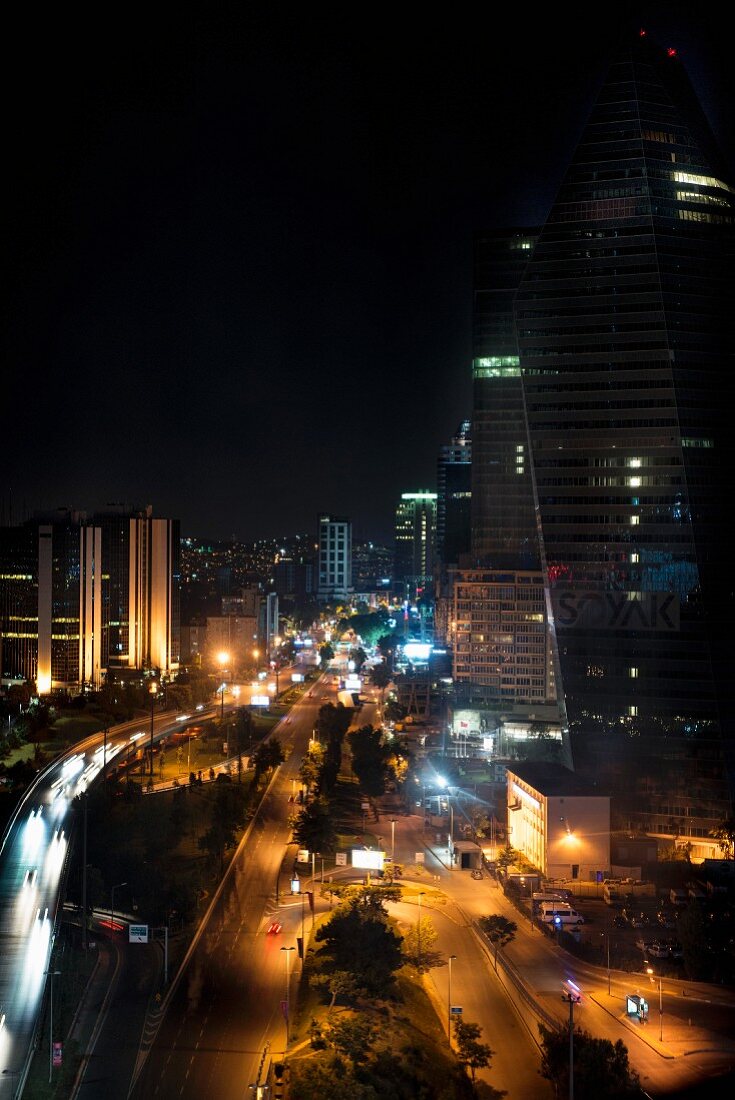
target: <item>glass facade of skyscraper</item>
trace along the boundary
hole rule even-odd
[[[517,333],[546,581],[552,597],[563,687],[577,766],[608,779],[627,806],[627,818],[657,831],[702,837],[731,809],[727,775],[732,585],[722,522],[727,500],[726,391],[732,370],[731,275],[733,189],[726,181],[706,122],[674,51],[657,49],[643,34],[623,47],[607,78],[526,270],[516,300]]]

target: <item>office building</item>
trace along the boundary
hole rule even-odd
[[[102,531],[103,597],[105,606],[102,653],[103,667],[110,670],[159,670],[165,677],[178,669],[180,658],[180,541],[178,520],[153,518],[152,508],[137,509],[126,506],[109,506],[106,510],[95,515],[92,520]]]
[[[34,680],[41,694],[56,688],[96,688],[107,673],[158,669],[165,677],[175,672],[179,665],[178,576],[178,522],[153,518],[150,510],[112,509],[87,520],[86,514],[64,510],[36,517],[20,527],[0,529],[0,671],[4,680]]]
[[[403,585],[407,597],[413,597],[433,580],[437,494],[425,491],[403,493],[396,509],[395,528],[395,547],[394,580],[399,585]]]
[[[515,229],[488,231],[476,234],[474,252],[472,466],[472,560],[496,568],[541,569],[517,338],[513,308],[514,298],[537,238],[538,230]]]
[[[470,420],[464,420],[449,443],[441,446],[437,463],[436,540],[436,558],[443,564],[458,563],[461,556],[469,553],[470,547],[471,515],[471,469],[472,453]]]
[[[524,270],[516,300],[517,332],[545,576],[552,600],[560,669],[576,768],[608,781],[627,822],[670,835],[675,820],[679,834],[696,842],[732,811],[732,564],[722,521],[731,493],[728,403],[723,399],[732,374],[732,185],[728,182],[708,126],[674,49],[658,49],[643,32],[624,44],[611,67],[552,208]]]
[[[525,763],[508,766],[507,773],[508,836],[510,844],[547,877],[556,879],[598,881],[610,872],[610,798],[570,770],[558,764],[542,763]]]
[[[318,517],[318,597],[321,601],[347,600],[352,592],[352,526],[349,518],[323,514]]]

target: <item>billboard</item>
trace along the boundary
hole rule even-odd
[[[581,591],[560,588],[552,591],[552,604],[557,627],[574,629],[606,629],[616,631],[678,631],[680,622],[680,605],[678,596],[667,592]]]
[[[430,643],[408,642],[403,647],[403,654],[408,660],[415,661],[428,661],[433,648]]]
[[[359,869],[379,871],[383,870],[385,856],[384,852],[379,850],[353,849],[351,857],[352,866]]]
[[[266,695],[251,695],[250,706],[269,708],[271,701],[270,696]]]

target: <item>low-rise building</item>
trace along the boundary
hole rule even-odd
[[[508,821],[509,843],[545,875],[550,878],[599,880],[610,868],[610,798],[562,765],[550,763],[525,763],[507,766]]]

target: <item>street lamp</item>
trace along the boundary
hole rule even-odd
[[[393,816],[391,819],[391,859],[394,860],[395,858],[395,828],[396,820]]]
[[[568,1092],[569,1100],[573,1100],[574,1096],[574,1005],[580,1003],[582,998],[578,989],[569,979],[565,984],[565,992],[562,993],[562,999],[569,1004],[569,1094]]]
[[[154,718],[154,707],[156,695],[158,691],[158,685],[156,681],[152,681],[149,686],[149,691],[151,702],[150,742],[150,780],[152,786],[153,780],[153,774]]]
[[[658,975],[659,997],[659,1041],[663,1043],[663,1016],[662,993],[662,976]],[[649,966],[647,970],[651,983],[655,985],[654,978],[654,970]]]
[[[118,889],[128,885],[126,881],[112,886],[111,892],[111,907],[110,914],[111,938],[114,934],[114,905],[115,891]]]
[[[288,947],[281,947],[280,951],[285,953],[286,967],[286,982],[285,1005],[286,1041],[286,1047],[288,1047],[289,1037],[289,1016],[290,994],[290,954],[296,949],[292,946]]]
[[[417,966],[420,966],[421,954],[421,901],[424,896],[424,892],[419,892],[417,896],[418,902],[417,938]]]
[[[217,660],[220,666],[221,673],[223,677],[223,681],[221,687],[221,725],[224,720],[224,703],[225,687],[224,674],[230,659],[229,652],[223,651],[218,654]]]
[[[49,1085],[52,1081],[53,1059],[53,982],[54,976],[58,976],[62,973],[57,970],[49,970],[45,972],[50,978],[50,1021],[49,1044]]]
[[[448,958],[448,990],[447,1009],[448,1031],[448,1036],[450,1047],[450,1049],[452,1044],[451,1027],[451,999],[452,977],[452,963],[456,960],[457,956],[451,954]]]

